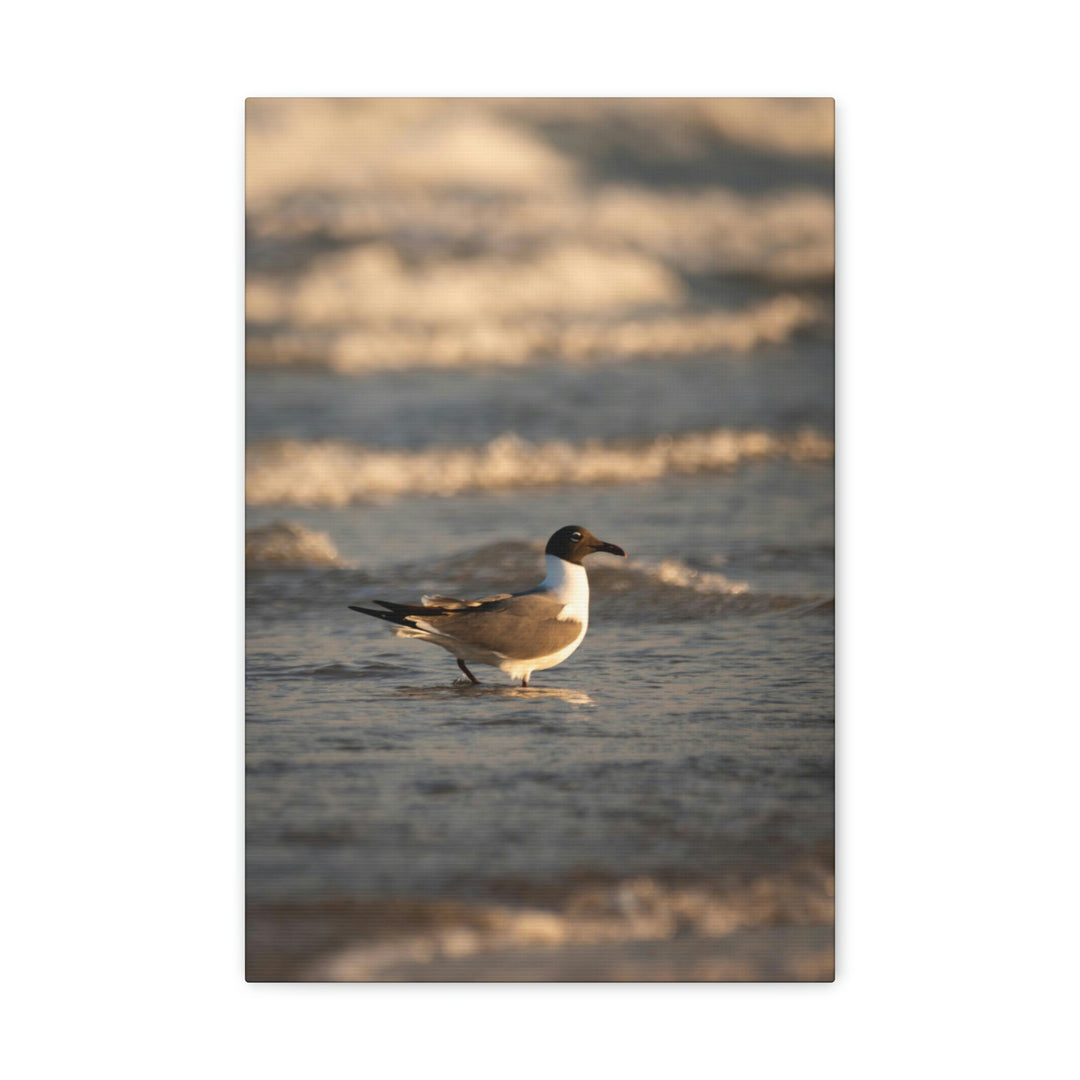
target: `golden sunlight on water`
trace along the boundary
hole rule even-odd
[[[479,448],[441,447],[418,451],[375,451],[338,442],[303,443],[292,441],[257,444],[248,451],[247,500],[251,506],[281,504],[342,506],[357,500],[405,494],[446,496],[468,490],[496,490],[562,484],[596,485],[718,470],[757,460],[787,460],[797,462],[831,462],[833,454],[833,440],[809,429],[789,437],[760,431],[738,432],[723,429],[711,432],[659,437],[642,446],[591,442],[581,446],[556,439],[536,445],[508,433]]]
[[[640,355],[681,355],[709,349],[747,350],[762,342],[782,342],[830,317],[815,291],[832,279],[834,204],[815,174],[767,189],[762,165],[741,178],[739,191],[695,171],[697,159],[718,141],[744,154],[784,152],[819,162],[831,153],[831,101],[778,101],[550,102],[303,99],[250,101],[247,154],[249,269],[247,286],[248,362],[253,365],[311,365],[343,370],[524,362],[540,358],[585,359]],[[702,304],[683,275],[736,275],[789,290],[734,311]],[[680,186],[654,184],[647,162],[660,151],[684,178]],[[609,168],[603,155],[638,161],[637,168]]]
[[[253,100],[248,103],[246,339],[247,971],[251,980],[831,980],[833,971],[833,108],[830,99]],[[589,559],[589,624],[577,650],[522,689],[493,667],[470,686],[448,652],[394,635],[349,607],[379,598],[409,604],[430,593],[467,599],[532,589],[546,575],[545,539],[573,521],[629,552]]]

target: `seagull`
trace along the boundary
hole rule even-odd
[[[458,666],[473,685],[480,683],[465,662],[485,664],[498,668],[527,688],[532,671],[549,669],[565,661],[580,645],[588,628],[589,587],[583,559],[600,551],[623,557],[627,553],[617,545],[600,540],[582,526],[568,525],[552,534],[545,549],[546,578],[533,589],[517,594],[501,594],[470,601],[436,595],[422,596],[419,606],[374,600],[384,611],[349,604],[350,609],[393,623],[395,636],[420,639],[445,648],[456,656]]]

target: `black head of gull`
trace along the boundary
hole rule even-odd
[[[450,651],[471,683],[478,683],[465,661],[495,666],[527,687],[530,673],[559,665],[577,649],[587,632],[589,616],[589,584],[582,560],[591,553],[604,552],[625,557],[622,547],[600,540],[583,526],[568,525],[553,533],[544,551],[548,574],[538,586],[520,594],[505,593],[476,600],[461,600],[444,596],[423,596],[419,605],[374,600],[383,610],[350,605],[351,609],[392,623],[395,635],[427,641]]]
[[[598,539],[588,529],[578,525],[567,525],[555,532],[548,541],[545,554],[554,555],[572,564],[581,565],[585,557],[596,552],[605,552],[624,557],[626,553],[621,547]]]

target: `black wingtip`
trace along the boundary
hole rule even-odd
[[[361,606],[353,605],[348,605],[349,609],[361,613],[384,619],[389,617],[387,612],[370,609]]]

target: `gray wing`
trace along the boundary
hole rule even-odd
[[[424,624],[435,632],[468,644],[499,653],[511,659],[528,659],[553,654],[572,644],[581,633],[581,624],[576,621],[560,620],[556,617],[563,607],[561,601],[542,593],[527,593],[480,602],[477,606],[430,616],[415,616],[408,621]]]
[[[513,595],[509,593],[503,593],[470,601],[439,595],[426,595],[421,598],[424,606],[441,608],[445,611],[452,611],[469,608],[477,608],[497,600],[508,599]]]

